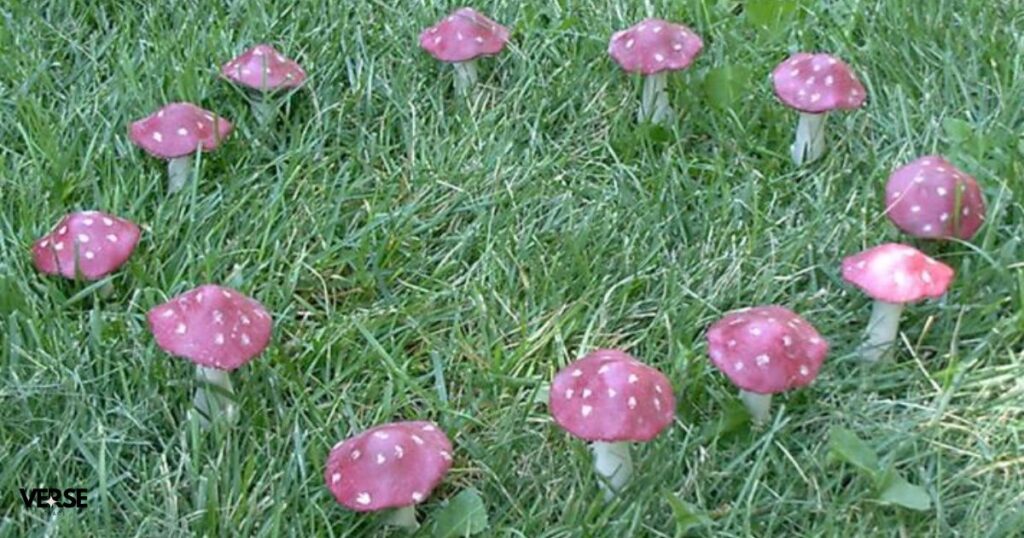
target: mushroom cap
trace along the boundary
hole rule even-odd
[[[931,297],[938,297],[945,293],[954,276],[954,270],[947,265],[931,258],[913,247],[895,243],[887,243],[869,249],[857,254],[844,258],[842,262],[842,275],[845,280],[857,286],[873,299],[891,303],[903,303],[914,302]]]
[[[509,39],[508,29],[471,8],[464,7],[456,10],[433,26],[429,27],[422,31],[419,37],[419,46],[439,61],[456,63],[468,61],[482,56],[495,55],[502,51]]]
[[[675,411],[676,403],[669,380],[658,370],[644,364],[623,351],[607,349],[597,350],[570,364],[557,373],[550,387],[549,408],[556,423],[571,434],[584,440],[613,442],[626,441],[649,441],[671,424]]]
[[[866,90],[850,67],[839,59],[827,54],[796,53],[778,65],[772,73],[775,94],[782,103],[801,112],[818,114],[841,109],[855,109],[862,106],[866,98]]]
[[[198,150],[209,151],[216,149],[232,130],[233,126],[229,121],[195,105],[188,103],[172,103],[163,107],[153,114],[132,123],[129,127],[129,136],[132,142],[157,158],[170,159],[192,154]]]
[[[940,155],[927,155],[893,171],[886,186],[886,215],[899,229],[912,236],[920,238],[943,238],[954,237],[966,240],[971,238],[981,226],[985,217],[985,205],[981,191],[975,179],[957,168]]]
[[[434,423],[425,421],[408,421],[380,425],[336,444],[330,452],[324,474],[326,485],[339,503],[352,510],[363,512],[414,505],[424,500],[441,481],[452,465],[452,445],[445,433]]]
[[[158,345],[167,353],[187,359],[200,366],[228,371],[232,371],[245,364],[261,353],[268,345],[272,330],[272,319],[260,303],[230,288],[210,284],[197,287],[151,309],[147,315],[150,327]]]
[[[297,87],[304,83],[307,77],[306,73],[298,63],[286,57],[268,44],[258,44],[222,66],[221,73],[230,80],[243,86],[262,91]]]
[[[37,240],[32,246],[33,262],[38,271],[48,274],[57,274],[74,280],[79,272],[86,280],[97,280],[118,269],[130,256],[136,247],[140,234],[139,227],[132,222],[109,214],[96,211],[84,211],[69,214],[62,218],[50,233]]]
[[[736,385],[745,391],[763,394],[774,394],[808,385],[815,379],[828,352],[829,345],[811,324],[789,309],[774,304],[743,309],[729,313],[711,326],[707,334],[709,353],[712,363]]]
[[[686,69],[701,52],[703,48],[703,41],[694,31],[685,26],[654,18],[648,18],[627,29],[614,33],[609,42],[608,53],[622,69],[628,72],[650,75],[665,71]]]

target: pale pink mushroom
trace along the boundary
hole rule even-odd
[[[330,452],[324,472],[326,485],[338,502],[347,508],[359,512],[395,509],[388,520],[390,524],[410,528],[418,527],[414,506],[426,499],[441,481],[452,465],[452,444],[445,434],[435,423],[424,421],[409,421],[380,425],[336,444]]]
[[[842,260],[842,275],[845,280],[857,286],[874,300],[871,318],[869,322],[867,339],[861,354],[868,361],[876,361],[884,354],[894,341],[898,332],[900,316],[905,304],[943,295],[951,284],[955,271],[950,267],[929,257],[916,249],[902,244],[890,243],[877,246]]]
[[[695,32],[686,26],[658,19],[648,18],[627,29],[614,33],[609,42],[608,53],[625,72],[645,75],[643,95],[638,117],[639,121],[652,121],[656,123],[668,123],[674,115],[667,96],[667,73],[686,69],[703,50],[703,41]]]
[[[211,151],[217,148],[231,132],[233,127],[229,121],[195,105],[188,103],[170,103],[151,115],[132,123],[129,127],[129,137],[133,143],[155,157],[168,160],[169,192],[173,193],[181,189],[190,174],[192,156],[198,151]]]
[[[594,351],[559,371],[551,384],[549,398],[549,409],[556,423],[574,436],[592,442],[595,470],[603,479],[607,498],[611,498],[627,484],[632,474],[632,462],[629,443],[650,441],[670,425],[674,417],[676,401],[669,381],[662,373],[620,350],[601,349]]]
[[[306,81],[307,75],[298,63],[286,57],[268,44],[258,44],[234,59],[224,64],[221,69],[223,76],[237,84],[257,91],[259,94],[250,99],[250,105],[255,116],[262,123],[267,123],[275,116],[276,104],[269,94],[275,91],[298,88]]]
[[[808,385],[815,379],[829,349],[829,345],[812,325],[796,313],[782,306],[768,305],[742,309],[729,313],[711,326],[707,334],[709,354],[713,364],[741,389],[741,397],[755,422],[762,423],[769,419],[772,395]]]
[[[501,52],[507,44],[509,37],[508,29],[471,8],[465,7],[456,10],[434,25],[423,30],[419,37],[419,46],[438,60],[453,64],[456,74],[456,89],[461,93],[466,93],[476,82],[478,77],[476,65],[476,60],[481,57],[495,55]]]
[[[983,223],[985,215],[985,205],[981,191],[975,179],[957,168],[940,155],[929,155],[917,159],[893,172],[886,186],[886,215],[898,228],[914,237],[932,239],[953,237],[968,240],[973,236]]]
[[[796,53],[776,67],[772,74],[775,94],[782,103],[801,112],[795,141],[791,149],[794,162],[799,165],[819,159],[825,150],[825,124],[829,111],[855,109],[862,106],[867,96],[866,90],[850,67],[839,59],[827,54]]]
[[[42,273],[57,275],[70,279],[75,279],[80,276],[86,280],[98,280],[115,271],[125,263],[135,249],[140,236],[139,227],[132,222],[113,215],[96,211],[84,211],[69,214],[62,218],[49,234],[45,235],[33,244],[32,251],[34,265]]]

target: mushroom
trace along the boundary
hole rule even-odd
[[[823,155],[825,148],[825,122],[830,111],[861,108],[866,98],[866,91],[851,68],[840,60],[827,54],[796,53],[776,67],[772,74],[775,94],[783,104],[797,110],[800,114],[795,141],[791,149],[792,158],[797,165],[816,160]]]
[[[42,273],[62,276],[68,279],[82,278],[89,281],[98,280],[115,271],[126,262],[136,247],[140,234],[140,229],[135,223],[110,214],[94,211],[84,211],[69,214],[62,218],[50,233],[37,240],[32,246],[33,264]],[[112,292],[112,287],[105,291]]]
[[[424,421],[407,421],[380,425],[336,444],[331,450],[325,466],[324,478],[328,488],[339,504],[358,512],[380,511],[394,508],[387,520],[388,524],[413,530],[419,527],[414,506],[426,499],[441,481],[452,465],[452,444],[445,434],[435,423]]]
[[[228,373],[247,363],[260,354],[268,345],[272,330],[272,319],[261,304],[233,289],[216,285],[203,285],[173,298],[151,309],[147,316],[150,328],[159,347],[169,354],[187,359],[195,364],[200,382],[193,399],[201,424],[205,426],[214,419],[222,416],[229,424],[237,420],[237,407],[233,398],[233,389]]]
[[[886,243],[848,257],[842,261],[842,278],[858,287],[874,300],[872,312],[867,331],[867,338],[861,352],[863,358],[873,362],[878,360],[888,349],[895,340],[898,330],[900,316],[905,304],[944,295],[954,276],[954,269],[929,257],[915,248],[902,244]]]
[[[929,155],[917,159],[893,172],[886,186],[886,206],[885,213],[897,228],[912,236],[927,239],[956,238],[969,240],[982,225],[985,215],[985,205],[981,191],[975,179],[957,168],[940,155]]]
[[[197,106],[189,103],[173,103],[165,106],[153,114],[132,123],[129,128],[129,134],[131,141],[154,157],[168,160],[168,193],[175,193],[183,187],[191,171],[192,155],[198,151],[211,151],[217,148],[232,130],[233,126],[229,121]]]
[[[471,8],[463,7],[455,11],[434,25],[423,30],[419,37],[419,46],[436,59],[453,64],[456,74],[455,89],[461,94],[467,94],[476,82],[478,77],[476,59],[485,56],[496,55],[502,51],[509,39],[508,29]]]
[[[641,105],[638,115],[639,122],[651,121],[660,124],[670,123],[674,116],[667,94],[667,76],[670,71],[685,70],[702,51],[703,41],[695,32],[686,26],[652,18],[648,18],[633,26],[612,35],[608,49],[609,54],[627,73],[638,73],[645,76]]]
[[[286,57],[268,44],[258,44],[222,66],[221,71],[222,75],[232,82],[258,92],[258,96],[250,101],[251,108],[260,123],[268,123],[273,116],[273,104],[268,102],[270,93],[300,87],[308,76],[298,63]]]
[[[772,395],[808,385],[815,379],[829,349],[829,345],[811,324],[794,312],[782,306],[769,305],[741,309],[728,314],[711,326],[706,337],[712,363],[740,388],[740,396],[755,423],[764,423],[769,419]]]
[[[629,443],[651,441],[673,421],[676,403],[669,380],[658,370],[644,364],[621,350],[603,349],[595,351],[565,367],[556,374],[550,388],[549,409],[556,423],[572,435],[592,443],[595,470],[601,478],[606,500],[611,500],[631,479],[633,468]]]

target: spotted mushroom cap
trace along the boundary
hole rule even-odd
[[[892,303],[907,303],[940,296],[945,293],[954,276],[954,270],[946,264],[936,261],[913,247],[895,243],[886,243],[848,257],[842,261],[842,275],[845,280],[855,285],[876,300]]]
[[[570,364],[557,373],[550,387],[549,408],[554,420],[564,429],[575,436],[588,441],[649,441],[670,425],[674,416],[676,403],[669,380],[658,370],[642,363],[627,353],[617,350],[604,349],[597,350]]]
[[[151,331],[160,347],[170,354],[185,358],[200,366],[231,371],[245,364],[261,353],[268,345],[272,330],[272,319],[260,303],[232,289],[216,285],[204,285],[173,298],[166,302],[151,309],[147,315]]]
[[[380,425],[341,442],[334,446],[329,455],[324,474],[326,485],[339,503],[352,510],[363,512],[414,505],[424,500],[441,481],[452,465],[452,444],[445,434],[435,423],[424,421],[409,421]]]
[[[95,211],[83,211],[69,214],[61,219],[51,232],[35,242],[32,248],[34,266],[41,272],[75,279],[77,273],[88,280],[97,280],[118,269],[130,256],[136,247],[140,234],[138,226],[132,222],[112,215]]]
[[[260,44],[253,47],[234,59],[224,64],[221,69],[222,74],[230,80],[238,84],[257,90],[273,90],[297,87],[304,83],[306,79],[306,73],[298,63],[286,57],[269,45],[265,44]]]
[[[452,63],[469,61],[482,56],[495,55],[502,51],[509,39],[508,29],[471,8],[465,7],[456,10],[433,26],[426,28],[419,36],[419,46],[438,60]]]
[[[216,149],[232,130],[233,126],[229,121],[195,105],[188,103],[173,103],[165,106],[152,115],[134,122],[129,127],[129,135],[132,142],[157,158],[170,159],[192,154],[198,150],[209,151]]]
[[[703,41],[694,31],[685,26],[658,19],[648,18],[629,28],[613,34],[609,43],[608,52],[624,71],[649,75],[665,71],[686,69],[702,51]]]
[[[805,113],[818,114],[841,109],[855,109],[862,106],[866,98],[866,91],[851,68],[839,59],[827,54],[796,53],[778,65],[773,72],[774,91],[781,102],[790,107]]]
[[[961,171],[941,156],[929,155],[917,159],[893,172],[886,186],[886,215],[901,230],[915,237],[924,238],[937,238],[954,237],[966,240],[971,238],[982,225],[985,215],[985,205],[980,188],[974,178]]]

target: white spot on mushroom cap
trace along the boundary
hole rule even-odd
[[[766,354],[761,354],[755,357],[755,363],[760,367],[764,367],[768,365],[771,361],[770,357]]]
[[[566,399],[571,399],[574,394],[574,389],[570,388],[565,391],[564,395]]]
[[[357,449],[355,449],[351,452],[350,456],[352,460],[358,460],[361,456],[361,451]]]
[[[382,454],[378,453],[376,457],[376,461],[378,465],[383,465],[386,461],[386,457]]]
[[[630,374],[627,379],[628,384],[634,384],[638,382],[638,376],[634,374]]]
[[[216,345],[223,345],[225,341],[224,336],[222,333],[216,333],[214,341]]]
[[[628,400],[627,403],[629,409],[635,409],[637,405],[637,403],[636,398],[631,396]]]
[[[581,414],[584,418],[588,416],[592,413],[593,407],[588,405],[583,405],[581,408]]]
[[[333,473],[331,478],[332,484],[335,484],[340,481],[342,477],[341,473],[337,472],[336,472],[334,473]]]
[[[370,494],[367,492],[360,492],[356,498],[356,503],[363,505],[369,505],[372,501]]]
[[[415,444],[419,445],[423,445],[424,443],[423,439],[417,435],[413,434],[412,433],[411,438]]]
[[[179,323],[176,327],[175,332],[178,334],[185,334],[187,331],[187,326],[183,323]]]
[[[588,398],[592,393],[593,392],[589,389],[584,389],[582,393],[582,398]]]
[[[411,499],[415,502],[420,502],[424,499],[424,495],[422,493],[418,491],[414,491],[411,495]]]
[[[152,134],[152,138],[157,142],[162,142],[163,138],[161,133],[158,131],[154,131]]]
[[[578,377],[582,376],[583,372],[579,369],[576,369],[571,373],[572,377]]]
[[[84,257],[87,259],[92,259],[96,256],[95,255],[92,251],[87,251],[84,253]]]

